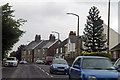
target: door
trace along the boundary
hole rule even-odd
[[[71,78],[73,78],[80,79],[81,71],[80,66],[81,62],[81,58],[78,58],[73,64],[71,68],[70,74]]]

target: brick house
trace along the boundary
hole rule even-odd
[[[25,60],[29,62],[34,62],[34,48],[42,42],[41,37],[40,35],[36,35],[35,38],[35,40],[29,43],[22,52],[22,60]]]
[[[113,61],[118,59],[119,57],[120,59],[120,42],[119,44],[112,48],[110,51],[112,55],[112,59]]]
[[[22,52],[22,60],[25,60],[29,62],[35,62],[37,60],[41,59],[45,59],[46,56],[55,56],[55,52],[54,48],[59,44],[57,43],[61,41],[56,39],[55,40],[55,36],[51,34],[50,33],[49,40],[41,40],[41,39],[40,35],[36,35],[35,38],[35,40],[31,42],[26,46]]]
[[[61,41],[57,39],[55,39],[55,36],[51,34],[50,34],[48,43],[44,46],[42,48],[42,52],[43,50],[42,54],[43,53],[45,57],[48,56],[55,56],[55,50],[54,50],[57,45],[58,47],[58,43]]]

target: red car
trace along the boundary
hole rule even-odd
[[[47,58],[46,56],[45,63],[46,64],[51,65],[52,62],[54,58],[55,57],[49,56]]]

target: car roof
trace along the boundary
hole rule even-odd
[[[98,58],[109,59],[107,57],[95,56],[79,56],[76,58]]]
[[[53,60],[64,60],[66,59],[60,58],[56,58]]]

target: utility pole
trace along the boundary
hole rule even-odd
[[[77,47],[76,45],[77,49],[77,55],[80,55],[81,50],[79,53],[80,46],[79,48],[80,44],[79,46],[79,15],[78,15],[74,13],[66,13],[68,14],[77,16],[78,19],[77,22],[78,20],[77,25]]]
[[[109,0],[108,9],[108,25],[107,38],[107,54],[109,58],[109,37],[110,29],[109,31],[110,27],[110,0]]]

